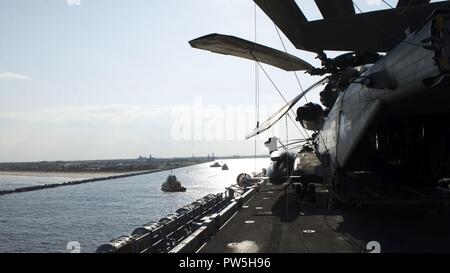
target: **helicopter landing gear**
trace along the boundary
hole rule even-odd
[[[316,186],[312,183],[307,183],[304,182],[300,183],[294,184],[294,188],[296,193],[297,198],[302,201],[306,200],[311,203],[315,203],[316,201]]]

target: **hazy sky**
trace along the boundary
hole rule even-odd
[[[210,33],[223,33],[242,37],[250,40],[254,40],[254,3],[249,0],[138,0],[129,1],[109,0],[0,0],[0,161],[74,160],[79,159],[130,158],[151,154],[157,157],[204,155],[211,153],[218,155],[254,154],[254,140],[244,141],[245,134],[254,127],[254,62],[193,49],[188,44],[189,40]],[[261,121],[284,102],[260,71],[260,87]],[[273,23],[257,8],[257,42],[281,49],[281,45]],[[291,99],[300,92],[293,74],[267,67],[267,71],[287,98]],[[309,20],[320,19],[320,15],[312,0],[299,0]],[[264,139],[275,133],[285,139],[285,119],[277,127],[258,138],[258,153],[266,153],[260,146]],[[297,55],[316,65],[315,54],[296,50],[283,35],[289,52]],[[364,10],[387,8],[381,1],[361,0],[355,2]],[[318,79],[299,73],[302,84],[306,87]],[[301,136],[291,124],[288,130],[290,139]],[[317,94],[310,97],[317,100]]]

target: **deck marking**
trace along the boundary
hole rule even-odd
[[[226,225],[238,214],[238,211],[236,212],[219,228],[219,230],[222,230],[225,226]]]
[[[274,214],[270,211],[265,211],[267,212],[257,212],[253,215],[256,216],[271,216]]]
[[[243,205],[246,205],[252,200],[255,198],[256,194],[255,194]]]
[[[307,234],[314,234],[315,232],[315,230],[307,229],[302,231],[304,232],[302,233]]]
[[[202,244],[202,247],[201,245],[197,251],[194,252],[196,253],[200,253],[201,250],[205,247],[207,243],[206,242]]]
[[[255,253],[259,252],[260,247],[257,245],[255,241],[246,240],[241,242],[236,242],[230,243],[226,246],[231,249],[232,249],[233,253]]]
[[[256,222],[252,220],[248,220],[244,222],[247,224],[252,224]]]

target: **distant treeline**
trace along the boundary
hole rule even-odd
[[[23,172],[27,171],[36,172],[125,172],[148,171],[164,169],[176,168],[180,166],[184,166],[206,162],[211,160],[211,158],[174,158],[170,159],[148,158],[141,158],[135,159],[99,160],[75,161],[51,161],[31,162],[9,163],[0,163],[0,171],[12,171]]]
[[[51,161],[29,162],[22,162],[0,163],[0,171],[9,171],[24,172],[28,171],[33,172],[125,172],[148,171],[175,168],[179,166],[183,166],[202,163],[218,159],[254,158],[254,155],[249,155],[239,156],[236,155],[232,156],[210,157],[194,157],[164,158],[140,157],[136,159],[93,160],[75,161]],[[257,155],[256,158],[264,158],[269,157],[268,155]]]

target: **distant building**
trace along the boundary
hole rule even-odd
[[[76,169],[81,168],[81,164],[79,163],[67,163],[63,165],[63,168],[66,169]]]
[[[147,158],[146,157],[142,157],[141,155],[136,159],[141,162],[146,162],[147,160]]]

